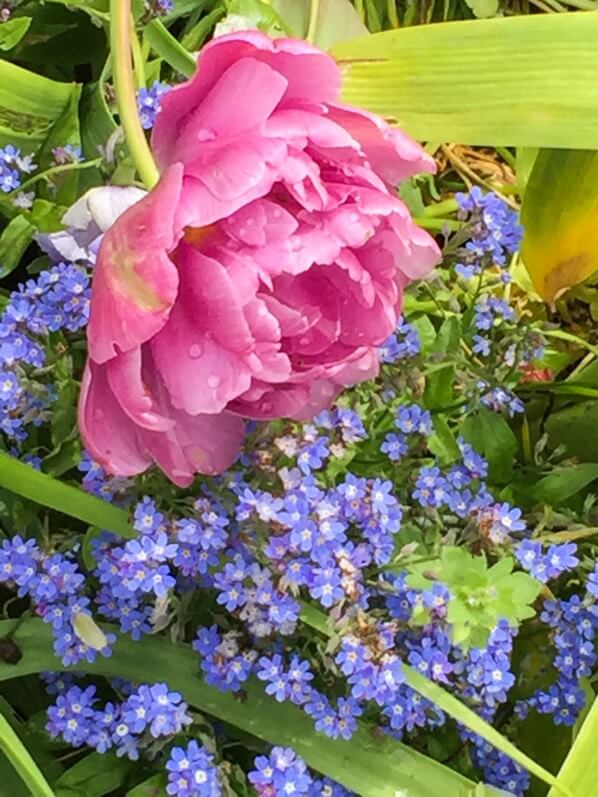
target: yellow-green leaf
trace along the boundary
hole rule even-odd
[[[335,44],[332,49],[344,72],[343,96],[345,101],[395,119],[414,137],[423,140],[448,141],[479,145],[541,147],[598,148],[598,13],[564,13],[444,23],[401,28]]]
[[[598,152],[581,150],[543,150],[538,155],[527,184],[522,209],[524,236],[522,251],[523,259],[531,279],[538,293],[547,301],[552,301],[568,288],[590,277],[598,267]]]

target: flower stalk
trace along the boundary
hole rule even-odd
[[[118,110],[128,147],[138,172],[146,188],[150,189],[158,182],[159,174],[138,116],[137,109],[134,76],[131,57],[132,18],[130,0],[110,0],[110,43],[112,56],[114,84]]]

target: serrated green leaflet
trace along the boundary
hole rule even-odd
[[[500,145],[534,147],[598,148],[598,83],[595,79],[598,69],[598,14],[573,13],[458,22],[401,28],[338,44],[332,48],[332,53],[340,62],[344,73],[343,100],[397,120],[414,138],[482,145]]]
[[[459,774],[391,738],[377,735],[365,724],[361,725],[350,741],[332,740],[314,731],[312,720],[302,711],[289,703],[279,703],[265,695],[261,684],[250,682],[245,686],[246,698],[243,702],[230,693],[223,693],[204,683],[198,676],[198,658],[188,645],[173,645],[168,638],[153,636],[135,642],[121,637],[114,647],[112,656],[108,658],[98,657],[94,663],[79,662],[74,669],[91,674],[125,677],[137,682],[167,680],[170,687],[180,692],[187,702],[201,710],[273,744],[292,747],[312,768],[329,776],[365,797],[393,797],[403,789],[411,797],[436,797],[443,792],[455,797],[470,797],[475,785]],[[64,670],[63,664],[52,653],[51,629],[40,620],[30,618],[17,627],[14,638],[24,656],[15,666],[0,661],[0,681],[43,671]],[[13,621],[2,621],[0,625],[0,637],[9,632],[14,625]]]

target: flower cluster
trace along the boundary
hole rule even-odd
[[[129,492],[132,486],[132,480],[121,477],[113,477],[106,473],[98,463],[94,462],[87,452],[83,451],[82,456],[77,468],[83,474],[82,485],[86,491],[106,501],[126,505],[131,502]]]
[[[579,564],[579,560],[576,555],[577,547],[576,543],[551,544],[546,553],[543,553],[541,541],[532,540],[524,540],[517,546],[516,556],[522,567],[529,572],[535,578],[543,583],[557,578],[563,573],[571,570]]]
[[[386,339],[386,340],[378,350],[380,361],[385,364],[396,364],[399,360],[412,358],[420,352],[421,346],[417,330],[403,318],[401,318],[394,333]]]
[[[161,107],[161,98],[172,88],[167,84],[156,80],[149,89],[141,88],[137,93],[137,107],[142,127],[146,130],[150,130],[154,125],[157,116]],[[173,0],[158,0],[156,6],[168,6]]]
[[[61,262],[18,288],[11,296],[0,317],[0,428],[7,437],[20,441],[27,437],[26,427],[29,423],[38,426],[48,419],[48,406],[53,398],[53,389],[35,377],[46,361],[44,343],[49,333],[60,331],[75,332],[86,326],[89,310],[89,277],[82,268]]]
[[[20,150],[11,145],[0,148],[0,190],[4,193],[10,193],[16,190],[20,187],[23,175],[33,172],[38,167],[33,162],[33,157],[30,155],[22,155]]]
[[[55,704],[49,707],[46,729],[53,738],[61,738],[73,747],[89,746],[101,754],[113,749],[119,757],[126,756],[132,760],[138,760],[142,747],[155,739],[173,737],[193,721],[187,712],[187,706],[179,693],[170,691],[166,683],[158,683],[153,685],[141,685],[131,691],[123,702],[107,703],[101,708],[97,708],[96,688],[92,686],[84,688],[74,685],[69,686],[57,698]]]
[[[168,784],[166,790],[171,797],[220,797],[222,790],[217,768],[213,762],[213,755],[207,751],[205,747],[199,745],[192,739],[185,748],[175,746],[171,751],[166,766],[168,773]]]
[[[30,598],[38,615],[47,623],[51,624],[54,636],[54,651],[68,667],[82,660],[93,661],[99,652],[105,656],[110,655],[110,646],[115,640],[114,635],[102,633],[94,624],[89,608],[90,600],[83,594],[85,578],[70,555],[44,553],[33,539],[24,540],[18,534],[9,540],[4,540],[0,549],[0,582],[17,591],[20,597],[26,596]],[[91,636],[84,631],[88,624],[93,630]]]
[[[456,198],[462,218],[467,220],[470,226],[471,238],[459,252],[460,261],[456,266],[457,273],[465,279],[470,279],[475,275],[480,274],[485,267],[494,266],[501,267],[500,279],[509,282],[509,273],[501,269],[507,265],[508,257],[518,250],[522,236],[522,230],[518,220],[518,214],[510,208],[502,198],[491,192],[484,194],[479,187],[475,187],[467,194],[457,193]]]
[[[255,760],[254,765],[255,769],[249,773],[248,778],[259,797],[278,797],[278,795],[292,795],[308,797],[351,797],[351,792],[329,779],[314,778],[310,773],[303,759],[290,748],[274,747],[269,755],[258,756]]]
[[[598,597],[594,583],[598,566],[587,584],[585,597],[574,595],[568,599],[545,600],[541,619],[551,628],[551,637],[556,653],[552,664],[557,674],[557,680],[547,688],[538,690],[526,700],[517,705],[519,716],[525,716],[531,706],[540,713],[552,715],[555,724],[569,726],[574,724],[585,704],[585,695],[580,686],[580,679],[591,675],[596,664],[595,638],[598,630]],[[553,567],[549,550],[547,568]],[[572,556],[568,551],[564,556]]]

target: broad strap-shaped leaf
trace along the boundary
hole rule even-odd
[[[565,13],[446,23],[404,28],[380,33],[335,45],[331,51],[344,68],[344,101],[394,119],[416,139],[450,141],[469,144],[544,147],[598,148],[598,47],[598,15],[586,13]]]
[[[577,797],[595,797],[597,791],[598,777],[598,757],[596,753],[598,742],[598,701],[596,698],[558,774],[559,783],[566,787]],[[547,797],[560,797],[557,789],[551,789]]]
[[[54,793],[28,751],[4,716],[0,713],[0,749],[6,756],[14,767],[29,790],[32,797],[54,797]]]
[[[527,183],[522,209],[522,222],[524,229],[522,256],[528,272],[536,290],[547,301],[552,301],[568,288],[590,277],[598,268],[598,151],[543,150],[538,155]]]
[[[0,60],[0,147],[10,143],[29,151],[35,151],[46,139],[51,129],[77,98],[80,90],[76,84],[56,82],[31,72],[4,60]]]
[[[258,682],[248,682],[245,686],[246,699],[242,700],[230,693],[223,693],[204,683],[198,675],[198,657],[188,645],[172,644],[167,637],[151,636],[136,642],[123,638],[118,639],[110,658],[98,657],[94,663],[81,662],[73,669],[85,673],[130,679],[138,683],[166,681],[172,689],[179,691],[187,702],[204,712],[273,744],[292,747],[314,769],[336,780],[364,797],[392,797],[403,792],[411,797],[438,797],[441,793],[457,797],[472,797],[474,784],[454,771],[387,736],[374,734],[373,728],[362,723],[350,741],[332,740],[314,730],[313,722],[303,711],[289,703],[279,703],[267,696]],[[28,619],[19,625],[13,638],[23,656],[17,664],[0,663],[0,681],[43,671],[60,671],[65,668],[52,652],[51,628],[38,619]],[[14,621],[1,621],[0,638],[14,628]]]

